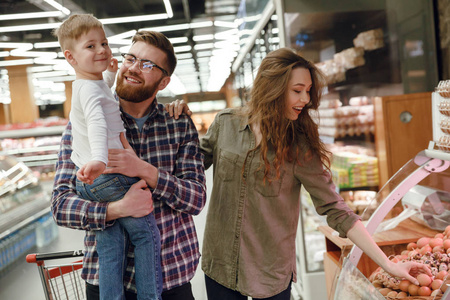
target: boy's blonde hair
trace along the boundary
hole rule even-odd
[[[92,29],[97,28],[104,29],[102,23],[96,18],[91,14],[74,14],[67,19],[62,23],[60,27],[54,30],[53,35],[58,38],[62,51],[68,50],[72,50],[73,46],[73,42],[80,38],[84,34],[88,33]]]

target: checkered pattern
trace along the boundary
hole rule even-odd
[[[199,214],[205,204],[206,196],[203,156],[199,150],[198,134],[190,117],[182,116],[177,120],[169,117],[162,104],[157,104],[155,98],[151,112],[140,133],[133,118],[122,111],[122,117],[127,133],[128,140],[138,156],[158,168],[158,178],[157,187],[152,191],[155,215],[161,234],[162,249],[161,257],[165,291],[189,282],[193,277],[200,258],[199,246],[192,216]],[[71,124],[69,123],[62,137],[60,152],[56,168],[55,183],[52,198],[52,207],[54,218],[58,225],[81,230],[86,230],[84,264],[82,274],[83,279],[92,284],[98,285],[98,256],[96,251],[95,230],[103,230],[107,225],[105,220],[107,203],[90,202],[77,196],[75,183],[76,173],[75,166],[70,159],[72,148]],[[128,267],[125,276],[125,285],[127,289],[135,291],[134,280],[134,255],[132,246],[130,246],[128,257]]]

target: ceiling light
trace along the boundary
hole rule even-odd
[[[176,57],[178,61],[186,59],[190,59],[192,58],[192,54],[190,53],[182,53],[184,54],[180,54],[176,55]]]
[[[165,7],[168,17],[171,18],[173,17],[173,11],[169,0],[165,0],[163,1],[165,6]]]
[[[114,24],[132,22],[155,20],[167,19],[169,15],[165,14],[155,14],[153,15],[148,15],[125,17],[99,19],[99,21],[106,25],[109,24]],[[24,25],[10,26],[0,27],[0,32],[8,32],[27,31],[49,29],[53,29],[57,28],[61,25],[61,21],[56,23],[35,24],[29,25]]]
[[[46,23],[44,24],[22,25],[0,27],[0,32],[9,32],[28,31],[36,30],[51,29],[57,28],[62,24],[60,23]]]
[[[213,26],[213,22],[211,21],[207,21],[203,22],[191,23],[187,23],[172,25],[155,27],[143,28],[138,30],[144,30],[161,32],[174,31],[178,31],[190,29],[194,28],[198,28],[209,27]]]
[[[215,34],[215,38],[218,39],[234,39],[238,40],[238,35],[239,31],[236,29],[232,29],[224,31]]]
[[[109,43],[110,44],[119,45],[123,45],[130,46],[132,42],[131,39],[126,40],[120,39],[122,40],[116,39],[108,39]]]
[[[218,21],[214,21],[214,26],[221,27],[233,28],[237,28],[236,24],[234,22]]]
[[[108,37],[108,41],[110,39],[121,39],[128,38],[134,36],[137,31],[135,30],[129,30],[131,31],[124,32],[120,34],[118,34],[111,36]]]
[[[32,60],[34,59],[21,59],[17,60],[8,60],[0,61],[0,67],[12,66],[25,65],[32,65],[34,61]]]
[[[49,72],[42,72],[33,74],[33,77],[36,78],[52,77],[59,76],[63,76],[67,75],[67,71],[53,71]]]
[[[201,51],[197,52],[197,57],[208,57],[212,55],[212,51],[208,50],[209,51]]]
[[[153,31],[162,32],[173,31],[182,30],[186,30],[190,28],[189,24],[185,23],[186,24],[182,24],[163,26],[147,28],[142,28],[137,31]]]
[[[191,50],[193,48],[190,46],[180,46],[178,47],[174,47],[174,51],[177,53],[178,52],[186,52]]]
[[[193,40],[197,42],[199,41],[203,41],[212,40],[214,39],[214,34],[208,34],[204,35],[201,35],[193,36]]]
[[[198,63],[209,62],[210,58],[211,57],[202,57],[197,59]]]
[[[12,14],[6,14],[0,15],[0,21],[11,20],[28,19],[39,18],[58,17],[62,17],[66,15],[60,11],[47,11],[45,12],[24,13]]]
[[[56,52],[30,51],[24,51],[21,49],[15,49],[10,51],[10,55],[12,56],[31,57],[40,57],[53,58],[57,58],[57,54]]]
[[[41,48],[51,48],[60,47],[60,46],[59,42],[43,42],[39,43],[36,43],[34,44],[34,48],[38,49]]]
[[[0,57],[5,57],[9,56],[9,51],[0,51]]]
[[[214,48],[214,43],[207,43],[203,44],[196,44],[194,47],[195,50],[199,50],[212,49]]]
[[[178,37],[176,38],[169,38],[169,41],[173,44],[182,43],[186,43],[188,42],[188,38],[186,37]]]
[[[62,12],[66,15],[70,15],[71,11],[57,2],[53,0],[44,0],[45,2]]]
[[[133,22],[148,21],[165,19],[169,18],[167,14],[152,14],[150,15],[135,16],[127,17],[121,17],[113,18],[99,19],[100,22],[105,25],[112,24],[124,23]]]
[[[66,60],[64,59],[53,59],[46,57],[39,57],[34,59],[34,63],[39,64],[50,64],[55,65],[53,64],[58,64],[66,62]]]
[[[41,81],[48,81],[59,82],[68,81],[72,81],[76,80],[76,76],[74,75],[70,76],[66,76],[50,77],[46,77],[38,79]]]
[[[177,69],[178,67],[179,66],[187,64],[192,64],[194,63],[194,59],[192,58],[190,59],[184,59],[177,62]]]
[[[211,27],[215,24],[211,21],[204,21],[206,22],[202,22],[190,23],[190,28],[200,28],[207,27]]]
[[[29,67],[28,70],[33,73],[38,72],[45,72],[52,71],[55,69],[51,66],[38,66],[36,67]]]
[[[29,43],[23,43],[5,42],[0,42],[0,48],[9,48],[13,49],[18,48],[26,50],[30,50],[33,48],[33,44]]]

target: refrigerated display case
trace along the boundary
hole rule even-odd
[[[449,276],[441,271],[448,271],[450,259],[450,249],[445,242],[449,238],[450,232],[450,151],[446,143],[450,134],[445,123],[447,116],[446,103],[450,97],[450,85],[442,87],[442,82],[432,96],[433,126],[433,139],[430,143],[428,148],[419,153],[402,167],[383,187],[377,194],[378,207],[371,215],[366,225],[368,232],[374,235],[375,242],[380,235],[387,237],[393,237],[397,231],[402,234],[401,238],[392,243],[397,246],[401,245],[407,246],[392,253],[394,259],[419,261],[429,265],[434,278],[443,277],[441,282],[427,291],[427,299],[441,299],[450,300]],[[354,280],[360,280],[360,284],[370,287],[371,283],[367,283],[364,277],[368,277],[372,279],[384,270],[377,269],[376,265],[361,264],[363,253],[358,247],[353,245],[348,255],[343,251],[340,259],[342,270],[334,285],[329,291],[329,295],[334,295],[334,299],[342,299],[343,295],[358,297],[359,292],[354,289]],[[388,288],[395,293],[400,293],[396,279],[386,273],[382,275],[387,282],[379,288]],[[378,290],[371,288],[373,297],[368,299],[384,299]],[[444,242],[443,246],[435,246],[428,243],[427,239]],[[408,239],[408,231],[418,232],[418,236]],[[401,208],[401,213],[393,213],[396,208]],[[402,228],[402,224],[408,224],[407,228]],[[422,243],[418,242],[423,238]]]
[[[421,152],[401,168],[386,184],[377,195],[377,201],[381,203],[369,219],[366,225],[368,232],[374,234],[374,240],[379,242],[381,234],[394,246],[405,246],[410,243],[415,242],[422,237],[428,237],[432,238],[443,231],[450,222],[450,189],[448,183],[450,179],[450,154],[432,149],[428,149]],[[365,263],[361,266],[362,251],[354,245],[348,254],[342,252],[341,262],[344,273],[350,270],[354,279],[359,278],[361,284],[365,281],[364,277],[369,277],[378,267],[373,263],[369,265]],[[334,295],[334,299],[342,299],[342,295],[352,295],[357,298],[358,293],[354,288],[354,281],[349,281],[348,274],[340,274],[335,285],[329,292]],[[394,217],[392,211],[400,201],[404,211]],[[450,299],[450,291],[442,295],[437,295],[427,299]],[[397,257],[407,247],[399,248],[388,254]],[[380,295],[377,289],[372,289],[373,298],[366,299],[380,299]],[[358,271],[354,274],[353,267],[358,266]],[[408,255],[407,259],[412,259],[414,256]],[[436,271],[431,268],[434,277]],[[401,227],[404,223],[408,227]],[[398,236],[397,241],[394,236]],[[384,245],[388,241],[384,240]]]
[[[18,161],[23,162],[26,166],[39,173],[45,174],[54,172],[55,164],[57,160],[57,153],[58,151],[62,133],[66,125],[42,127],[44,126],[29,128],[19,129],[0,131],[0,155],[5,155],[14,156]]]
[[[7,271],[8,267],[27,251],[34,246],[42,246],[53,240],[58,234],[55,223],[51,217],[50,208],[50,194],[41,184],[39,180],[29,168],[22,162],[11,156],[0,155],[0,275]]]

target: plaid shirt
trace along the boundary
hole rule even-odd
[[[177,120],[170,117],[161,104],[157,104],[155,99],[149,116],[140,133],[133,118],[122,112],[122,117],[128,140],[139,158],[155,166],[158,170],[157,186],[152,191],[155,217],[161,233],[161,259],[164,282],[163,290],[168,290],[189,282],[194,275],[200,258],[199,247],[193,217],[201,212],[206,200],[206,193],[203,157],[199,150],[198,132],[190,118],[183,115]],[[82,278],[91,284],[98,285],[98,256],[96,251],[95,230],[103,230],[107,225],[105,220],[107,204],[81,199],[76,193],[76,172],[74,163],[70,159],[72,148],[71,124],[69,123],[62,137],[56,171],[52,202],[53,216],[58,225],[75,229],[86,230]],[[124,283],[127,290],[136,291],[134,283],[134,253],[131,245],[128,254],[128,265],[125,276]]]

